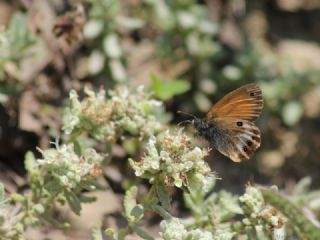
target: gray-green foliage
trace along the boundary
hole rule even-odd
[[[138,19],[131,19],[124,16],[121,12],[121,2],[116,0],[90,0],[87,2],[91,3],[91,7],[89,10],[89,19],[84,28],[84,36],[88,39],[94,41],[95,45],[99,47],[94,48],[89,57],[89,73],[94,74],[107,73],[110,78],[116,82],[123,82],[128,80],[128,77],[125,64],[125,53],[122,46],[120,29],[123,27],[134,28],[138,27],[143,23]],[[134,26],[133,22],[138,23]]]
[[[109,92],[110,99],[106,99],[106,94],[104,90],[101,90],[96,94],[93,90],[85,89],[86,98],[80,101],[78,95],[74,90],[70,92],[71,107],[66,109],[64,116],[64,122],[63,129],[66,134],[78,135],[82,132],[87,132],[96,139],[107,141],[114,141],[118,139],[126,133],[130,135],[139,137],[143,139],[151,135],[158,133],[163,127],[161,123],[156,118],[155,114],[162,111],[162,104],[161,102],[151,98],[151,95],[145,91],[142,86],[134,90],[130,90],[125,86],[121,86]]]
[[[71,105],[65,111],[63,129],[68,136],[66,142],[49,149],[40,150],[42,157],[36,160],[32,153],[27,153],[25,163],[29,176],[30,192],[21,194],[16,193],[10,194],[5,193],[3,185],[0,185],[0,239],[22,239],[23,232],[29,227],[42,225],[44,221],[60,227],[68,227],[69,224],[56,221],[53,211],[56,205],[64,204],[77,214],[81,214],[81,207],[84,202],[90,202],[95,200],[84,195],[82,190],[93,191],[99,186],[95,180],[101,173],[101,165],[104,157],[111,154],[112,145],[118,140],[123,140],[127,137],[134,138],[141,146],[145,145],[143,158],[128,160],[137,178],[147,179],[151,186],[146,196],[140,196],[138,185],[128,188],[124,200],[124,215],[129,225],[118,231],[107,229],[106,234],[120,240],[133,232],[145,239],[155,239],[144,229],[145,211],[151,211],[160,215],[163,219],[160,224],[160,239],[207,240],[232,239],[237,236],[246,239],[281,239],[295,235],[303,239],[319,239],[319,232],[316,217],[319,218],[320,200],[320,191],[310,191],[310,179],[302,180],[289,197],[265,188],[249,186],[241,197],[223,190],[219,192],[213,191],[215,176],[204,160],[208,150],[196,146],[182,129],[175,131],[163,131],[166,126],[159,120],[162,112],[162,103],[142,88],[132,89],[123,86],[115,89],[106,96],[104,89],[97,93],[92,90],[85,89],[85,96],[81,101],[75,91],[70,92]],[[219,33],[219,23],[212,20],[206,7],[195,0],[182,1],[145,0],[137,7],[131,7],[128,15],[123,9],[126,1],[108,0],[89,0],[88,21],[84,29],[84,37],[91,42],[93,47],[89,49],[89,72],[94,75],[100,73],[117,83],[127,81],[130,77],[126,69],[127,57],[130,49],[124,47],[123,40],[134,30],[152,30],[148,36],[155,45],[158,58],[177,62],[187,59],[191,62],[184,76],[196,81],[196,85],[193,89],[196,106],[202,110],[209,106],[208,95],[214,93],[222,82],[226,85],[239,85],[247,81],[256,81],[260,83],[269,109],[280,115],[287,125],[295,125],[303,117],[303,107],[299,99],[308,87],[317,83],[317,75],[296,73],[289,65],[282,64],[266,58],[250,43],[220,70],[215,67],[218,59],[225,54],[217,37]],[[33,44],[34,39],[27,27],[25,14],[18,13],[13,16],[9,27],[0,33],[0,81],[5,79],[7,64],[18,63],[27,56],[25,51]],[[154,76],[151,87],[159,99],[167,100],[190,89],[189,84],[184,81],[176,80],[165,83]],[[184,190],[184,201],[191,213],[188,218],[180,218],[170,215],[172,205],[170,191],[173,187]],[[109,144],[109,149],[106,154],[99,154],[92,148],[85,148],[80,137]],[[305,217],[301,207],[307,207],[317,214],[312,221]],[[0,87],[0,103],[4,100],[11,89],[6,85]],[[98,223],[93,232],[93,239],[103,239]]]
[[[31,57],[27,50],[35,43],[35,39],[27,25],[27,18],[26,14],[20,12],[16,12],[13,16],[9,24],[6,28],[0,25],[0,103],[6,102],[8,100],[8,96],[17,93],[20,89],[19,84],[11,84],[5,81],[7,77],[9,72],[18,67],[17,66],[22,60],[26,58]]]
[[[208,179],[211,179],[211,171],[204,158],[208,153],[208,149],[203,149],[192,144],[192,140],[181,129],[173,132],[167,131],[162,136],[154,137],[151,136],[146,146],[146,151],[141,160],[137,161],[130,160],[130,164],[135,171],[136,176],[148,179],[150,183],[156,182],[159,184],[161,183],[167,186],[175,186],[180,188],[187,187],[202,187],[206,189]]]
[[[135,115],[141,116],[145,124],[138,130],[152,133],[148,136],[138,132],[138,141],[145,144],[145,154],[139,159],[129,161],[137,177],[147,179],[152,186],[146,195],[140,196],[138,185],[133,185],[126,191],[123,214],[128,222],[127,226],[116,231],[108,228],[104,233],[116,240],[123,240],[128,234],[135,233],[143,239],[156,239],[145,228],[145,211],[152,212],[160,215],[163,219],[160,224],[160,238],[164,240],[171,239],[193,240],[197,239],[210,240],[230,239],[240,236],[249,239],[281,239],[295,234],[306,239],[317,239],[320,231],[315,224],[307,218],[299,208],[281,195],[264,188],[248,186],[243,196],[236,196],[225,191],[213,192],[216,177],[204,160],[208,150],[197,146],[183,129],[159,131],[164,125],[158,121],[152,108],[161,104],[141,89],[136,91],[121,87],[111,92],[108,99],[103,91],[97,94],[87,90],[87,96],[81,102],[74,90],[71,95],[71,106],[67,112],[75,121],[66,121],[73,136],[68,144],[55,144],[54,148],[40,150],[42,157],[37,160],[30,152],[26,156],[26,168],[30,176],[30,193],[6,195],[0,186],[0,236],[12,240],[21,238],[25,229],[31,226],[40,226],[45,222],[61,227],[68,227],[70,223],[57,221],[53,214],[56,205],[66,205],[77,214],[81,214],[81,207],[84,202],[91,202],[95,200],[86,196],[82,190],[93,191],[100,187],[96,180],[100,174],[104,155],[98,153],[92,148],[84,148],[80,143],[76,152],[77,135],[73,131],[88,133],[94,128],[103,127],[106,122],[117,131],[105,131],[99,141],[110,142],[108,137],[117,138],[113,132],[127,130],[129,135],[136,137],[137,132],[130,131],[123,124],[123,119],[127,118],[135,124]],[[191,211],[189,218],[179,218],[171,215],[171,189],[176,187],[183,190],[186,205]],[[303,206],[307,205],[315,207],[314,203],[319,197],[319,193],[307,191],[310,181],[306,179],[297,185],[291,200]],[[94,239],[101,239],[102,235],[97,224],[93,232]],[[154,124],[147,124],[148,120]],[[126,108],[130,104],[130,109]]]
[[[289,126],[297,124],[303,117],[304,107],[300,100],[304,93],[318,82],[317,77],[319,72],[311,71],[305,73],[296,71],[287,60],[274,58],[271,54],[266,54],[259,49],[240,26],[238,30],[244,34],[238,39],[242,44],[240,49],[233,49],[232,55],[222,47],[225,43],[218,37],[221,32],[220,23],[207,5],[194,0],[186,1],[145,0],[138,3],[132,3],[114,0],[90,0],[89,20],[84,29],[85,36],[92,41],[92,51],[89,57],[89,69],[92,69],[92,73],[108,73],[108,76],[116,82],[121,82],[132,79],[127,70],[127,63],[131,61],[130,54],[139,50],[140,43],[149,42],[155,48],[157,53],[153,58],[159,64],[163,61],[174,65],[180,62],[188,62],[187,67],[174,78],[187,79],[194,83],[192,90],[193,97],[179,104],[184,108],[188,108],[194,104],[200,111],[207,111],[211,104],[212,94],[222,92],[229,88],[250,82],[260,82],[266,101],[266,106],[275,114],[282,118],[283,122]],[[153,85],[156,93],[160,98],[165,100],[173,95],[172,89],[179,88],[173,81],[170,90],[162,91],[169,83],[155,88],[155,81]],[[228,64],[220,64],[227,58]],[[134,34],[138,35],[137,39],[132,39]],[[123,44],[130,41],[130,44]]]
[[[4,65],[10,61],[16,62],[20,61],[22,57],[26,57],[24,50],[31,46],[35,41],[34,37],[27,26],[27,16],[20,12],[16,12],[13,16],[6,30],[0,31],[0,69],[1,71],[0,80],[4,80]]]
[[[151,90],[154,92],[155,96],[162,100],[167,100],[172,98],[173,96],[181,94],[189,90],[191,87],[190,83],[186,81],[177,79],[176,80],[166,81],[160,80],[157,76],[153,75],[152,76]]]
[[[316,239],[319,234],[319,228],[307,219],[303,215],[294,205],[286,200],[278,194],[266,188],[248,186],[245,193],[241,196],[235,196],[224,191],[207,194],[201,189],[192,189],[184,194],[187,205],[192,211],[192,216],[186,219],[174,217],[164,209],[154,189],[157,183],[153,183],[153,185],[146,197],[137,202],[137,188],[133,187],[128,190],[124,201],[125,211],[125,216],[129,222],[128,227],[120,231],[124,235],[134,232],[144,239],[155,239],[147,233],[143,226],[143,210],[153,210],[165,219],[160,224],[160,239],[167,240],[171,240],[180,239],[184,240],[195,239],[212,240],[225,239],[232,239],[235,237],[241,237],[244,239],[284,239],[291,236],[295,232],[296,236],[302,236],[302,239]],[[113,234],[114,239],[123,239],[118,237],[110,228],[108,232]],[[214,184],[212,184],[210,189],[212,190]],[[169,194],[167,190],[164,194]]]
[[[43,158],[36,159],[32,153],[27,153],[25,163],[30,176],[30,183],[31,192],[23,194],[13,193],[9,195],[5,196],[2,184],[0,190],[0,194],[1,198],[0,203],[0,238],[10,240],[21,239],[25,230],[31,226],[39,226],[46,222],[53,224],[54,226],[64,228],[70,225],[66,222],[62,222],[57,221],[53,213],[56,205],[68,205],[73,212],[79,215],[81,211],[81,204],[84,202],[91,202],[95,200],[86,196],[82,190],[94,191],[99,185],[95,179],[101,174],[101,163],[104,158],[93,149],[86,149],[81,157],[74,152],[73,144],[67,144],[44,150],[39,149]]]

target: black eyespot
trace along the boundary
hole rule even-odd
[[[255,96],[255,94],[256,93],[252,92],[250,94],[251,97]]]
[[[260,142],[260,138],[256,136],[252,136],[251,138],[253,141]]]
[[[238,125],[236,126],[240,126],[239,127],[243,125],[244,124],[240,121],[239,120],[236,124]]]
[[[243,148],[244,152],[247,152],[249,150],[247,149],[249,148],[245,147]]]
[[[250,141],[248,141],[247,144],[248,146],[252,146],[252,142]]]

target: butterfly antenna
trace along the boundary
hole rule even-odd
[[[179,126],[185,123],[192,123],[192,120],[183,120],[185,121],[181,121],[181,122],[177,124]]]
[[[177,111],[177,113],[182,114],[189,116],[191,116],[194,120],[196,117],[196,116],[192,114],[185,112],[181,111]],[[185,123],[192,123],[193,120],[187,119],[189,120],[185,120],[179,123],[178,126],[179,126]]]
[[[191,116],[193,118],[198,118],[194,115],[183,111],[178,110],[180,111],[177,111],[177,113],[182,114],[189,116]]]

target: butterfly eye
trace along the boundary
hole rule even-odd
[[[241,121],[239,121],[235,124],[237,124],[237,126],[241,127],[243,124]]]
[[[256,93],[252,92],[250,94],[251,97],[255,96],[255,94]]]

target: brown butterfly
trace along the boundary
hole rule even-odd
[[[201,136],[211,143],[215,149],[235,162],[239,162],[250,159],[254,153],[259,147],[261,143],[260,131],[254,123],[261,113],[263,106],[263,102],[261,89],[255,84],[247,84],[227,94],[211,108],[204,119],[196,118],[192,121],[200,136]]]

